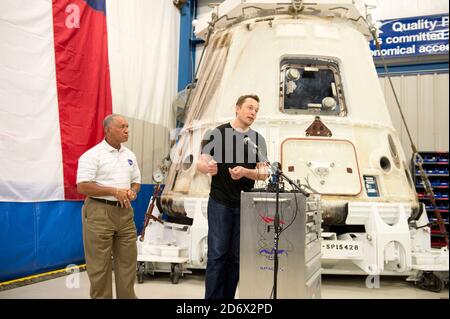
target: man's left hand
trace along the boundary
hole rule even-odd
[[[130,189],[127,192],[127,196],[130,201],[134,201],[137,197],[137,193],[134,190]]]
[[[244,167],[240,166],[237,166],[231,169],[229,167],[229,172],[233,180],[238,180],[245,176],[246,169]]]

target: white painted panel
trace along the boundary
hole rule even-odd
[[[378,20],[384,20],[396,18],[400,18],[431,15],[444,13],[449,12],[449,4],[448,0],[378,0],[377,8],[373,12],[373,17]]]
[[[130,126],[130,139],[126,145],[136,154],[144,184],[151,183],[151,174],[164,156],[168,154],[169,144],[168,138],[170,130],[175,126],[175,114],[172,107],[172,103],[177,93],[180,17],[179,10],[173,5],[172,1],[160,0],[156,1],[140,0],[127,1],[119,0],[107,0],[108,39],[113,107],[113,111],[127,116]]]
[[[423,151],[432,151],[436,149],[435,140],[435,134],[437,133],[435,125],[435,109],[434,105],[435,101],[434,96],[434,83],[433,78],[435,77],[431,74],[427,74],[423,75],[418,75],[418,90],[420,94],[418,98],[419,108],[419,112],[421,119],[418,124],[419,136],[418,135],[417,146],[418,150]]]
[[[437,117],[436,121],[437,131],[438,133],[436,137],[436,149],[439,151],[447,151],[448,153],[449,147],[449,74],[449,73],[436,75],[435,91],[436,93],[436,102],[435,104]]]
[[[398,75],[392,76],[392,81],[399,97],[411,135],[416,146],[419,151],[448,151],[449,147],[449,94],[448,90],[449,82],[449,77],[448,73],[437,73],[433,74],[424,74]],[[394,126],[399,133],[407,158],[410,158],[411,152],[410,143],[403,124],[387,77],[382,76],[380,81],[393,122]]]
[[[360,193],[362,189],[356,151],[354,147],[350,142],[341,140],[323,140],[310,138],[312,139],[293,139],[285,141],[282,145],[282,165],[287,176],[291,178],[300,178],[302,181],[307,180],[310,186],[321,194],[336,195],[356,195]]]

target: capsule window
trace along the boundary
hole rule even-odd
[[[308,114],[329,115],[344,116],[346,113],[346,109],[338,62],[329,59],[309,58],[290,58],[282,61],[280,71],[281,76],[280,87],[280,108],[282,112],[290,114]]]

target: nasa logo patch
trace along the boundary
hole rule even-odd
[[[128,159],[128,162],[131,167],[133,165],[133,161],[130,159]]]

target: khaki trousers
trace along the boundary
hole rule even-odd
[[[117,298],[122,299],[135,299],[134,285],[136,276],[137,255],[136,236],[136,230],[134,220],[134,213],[132,208],[127,209],[110,205],[87,198],[82,209],[83,238],[87,272],[91,284],[90,293],[90,298],[112,298],[112,260],[111,255],[113,256],[116,292]]]

